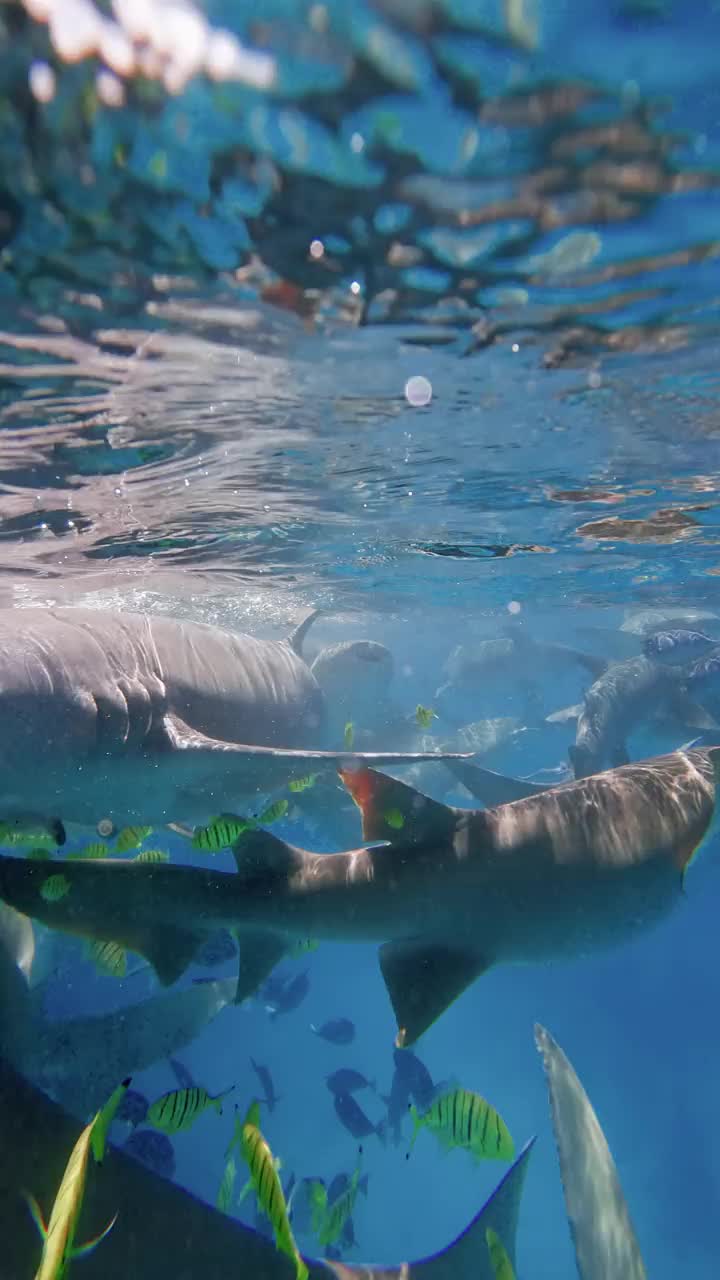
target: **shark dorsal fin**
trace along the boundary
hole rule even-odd
[[[416,843],[452,838],[457,822],[457,814],[455,810],[423,795],[410,786],[386,775],[369,768],[340,769],[339,774],[361,813],[363,838],[367,841],[387,841],[401,843]]]
[[[269,831],[257,829],[244,832],[232,847],[233,854],[238,872],[242,877],[251,878],[267,875],[281,875],[288,872],[296,862],[298,854],[293,847]]]
[[[287,643],[290,647],[299,657],[303,658],[302,648],[304,639],[308,631],[316,619],[320,616],[323,611],[319,609],[314,609],[308,613],[287,638]]]

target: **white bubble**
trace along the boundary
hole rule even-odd
[[[356,296],[360,294],[361,290],[361,284],[357,281],[353,281],[350,286],[350,290],[352,294]]]
[[[516,615],[520,613],[522,609],[522,606],[520,602],[513,600],[507,604],[507,609],[510,614]]]
[[[30,66],[29,77],[29,87],[36,100],[46,103],[53,99],[56,87],[56,78],[53,70],[46,62],[36,61]]]
[[[310,256],[314,259],[319,259],[323,257],[325,251],[323,242],[318,239],[313,239],[310,245]]]
[[[428,405],[432,398],[432,384],[427,378],[421,375],[415,375],[408,379],[405,386],[404,394],[406,399],[411,406],[416,407],[423,407]]]
[[[588,386],[592,389],[599,389],[602,385],[602,376],[599,371],[593,370],[588,375]]]
[[[518,343],[513,343],[511,349],[513,353],[518,353],[520,348]]]
[[[351,137],[350,142],[350,146],[352,151],[357,154],[361,153],[364,149],[365,145],[364,137],[358,132],[354,132]]]

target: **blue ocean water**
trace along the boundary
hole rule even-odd
[[[720,383],[717,376],[720,146],[717,6],[628,0],[517,5],[463,0],[237,4],[206,0],[204,18],[274,63],[271,84],[209,74],[210,62],[152,59],[153,35],[135,43],[135,65],[125,73],[95,46],[67,53],[61,3],[49,27],[13,2],[0,14],[0,519],[2,607],[73,605],[170,615],[282,639],[310,607],[324,611],[307,638],[308,655],[345,638],[381,641],[394,655],[393,703],[403,714],[433,703],[451,650],[507,634],[507,627],[616,661],[640,653],[642,628],[694,609],[718,636]],[[720,1257],[715,922],[719,888],[716,840],[693,865],[676,912],[656,928],[611,951],[556,964],[492,968],[435,1022],[415,1048],[435,1080],[451,1079],[491,1100],[520,1144],[537,1134],[520,1212],[516,1270],[520,1280],[576,1274],[534,1023],[549,1027],[579,1072],[610,1144],[647,1267],[654,1280],[714,1277]],[[270,1067],[280,1101],[262,1125],[285,1175],[332,1177],[355,1168],[358,1143],[338,1122],[324,1076],[350,1065],[378,1084],[359,1098],[374,1124],[384,1120],[396,1025],[373,946],[328,944],[282,964],[286,975],[308,970],[309,993],[296,1010],[272,1019],[262,998],[223,1010],[178,1057],[211,1094],[235,1085],[220,1117],[211,1109],[174,1141],[177,1183],[214,1205],[235,1115],[258,1090],[250,1059]],[[362,1140],[369,1195],[357,1203],[349,1262],[419,1258],[449,1243],[494,1188],[505,1166],[442,1150],[422,1132],[408,1160],[409,1120],[401,1143]],[[482,759],[485,766],[517,777],[566,766],[575,723],[548,724],[545,715],[580,702],[590,677],[577,665],[550,663],[483,680],[446,729],[488,717],[517,717],[517,731]],[[54,1019],[105,1013],[160,991],[150,969],[119,980],[99,975],[76,940],[38,930],[45,1009]],[[302,846],[328,852],[360,840],[358,819],[297,802],[272,830]],[[672,750],[694,735],[651,721],[629,737],[632,760]],[[135,1074],[132,1084],[151,1100],[177,1085],[166,1058]],[[422,791],[464,807],[470,798],[439,765],[422,772]],[[341,1048],[310,1029],[337,1016],[353,1020],[357,1038]],[[176,833],[157,838],[176,861],[204,863]],[[233,959],[212,971],[194,966],[180,981],[235,974]],[[543,714],[528,716],[528,682]],[[124,101],[110,102],[103,68]],[[255,1222],[251,1197],[236,1216]]]

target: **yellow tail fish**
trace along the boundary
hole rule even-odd
[[[158,1099],[150,1106],[147,1115],[148,1122],[163,1133],[172,1134],[189,1129],[200,1114],[212,1105],[218,1113],[222,1114],[222,1099],[235,1088],[234,1084],[231,1088],[216,1096],[211,1096],[201,1085],[169,1092]]]
[[[277,1248],[295,1263],[296,1280],[308,1280],[308,1269],[301,1256],[291,1230],[286,1203],[276,1165],[269,1146],[259,1129],[260,1115],[259,1103],[255,1100],[249,1108],[241,1129],[240,1142],[242,1154],[249,1167],[252,1184],[258,1203],[272,1225]]]
[[[90,1152],[98,1164],[102,1162],[108,1132],[115,1114],[131,1082],[128,1077],[115,1091],[105,1106],[83,1130],[72,1151],[53,1205],[48,1225],[35,1198],[28,1194],[27,1199],[31,1213],[44,1242],[40,1264],[34,1280],[63,1280],[67,1273],[71,1260],[88,1254],[108,1235],[116,1220],[117,1214],[101,1233],[81,1246],[74,1246],[74,1239],[82,1209]]]
[[[448,1149],[459,1147],[469,1151],[476,1159],[492,1159],[511,1160],[514,1155],[514,1142],[504,1122],[498,1112],[479,1095],[468,1090],[459,1088],[437,1098],[423,1115],[419,1115],[415,1107],[411,1107],[410,1112],[414,1125],[411,1149],[421,1128],[426,1127],[435,1134],[442,1145]]]

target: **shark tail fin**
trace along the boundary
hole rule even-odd
[[[410,786],[386,775],[368,768],[348,769],[339,769],[339,775],[361,812],[363,838],[367,841],[385,841],[403,843],[416,843],[433,839],[449,839],[454,832],[457,819],[456,811],[423,795]]]

